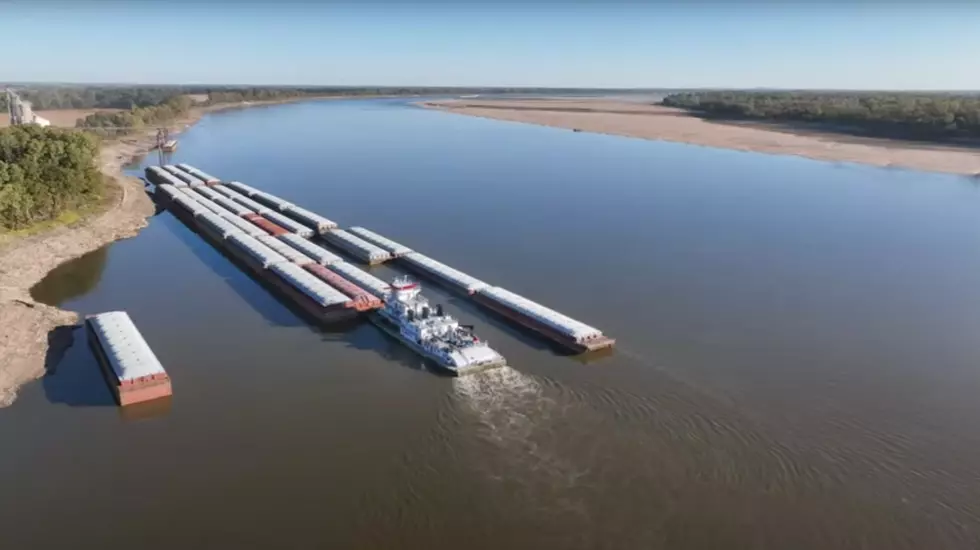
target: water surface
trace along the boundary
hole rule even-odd
[[[346,225],[365,225],[484,280],[511,289],[600,328],[620,342],[614,353],[591,361],[559,355],[549,345],[429,283],[426,290],[507,356],[512,368],[455,380],[433,376],[415,355],[366,324],[313,328],[168,213],[158,214],[138,237],[117,243],[58,269],[34,291],[42,299],[85,313],[124,308],[131,315],[174,379],[174,400],[135,419],[114,408],[80,333],[50,376],[24,389],[14,406],[0,413],[0,528],[8,548],[174,546],[473,548],[975,548],[980,541],[980,368],[980,215],[975,180],[580,133],[420,110],[401,100],[316,101],[211,115],[184,135],[175,160],[276,193]],[[399,272],[388,266],[370,269],[384,278]]]

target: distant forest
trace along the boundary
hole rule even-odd
[[[962,139],[974,140],[980,138],[980,95],[897,93],[878,92],[854,93],[712,91],[670,94],[663,99],[662,105],[686,109],[708,117],[731,119],[818,123],[831,126],[833,130],[866,135],[912,139],[944,141]]]
[[[69,85],[40,84],[11,86],[22,98],[31,102],[35,110],[111,108],[129,110],[134,108],[156,106],[175,96],[189,94],[207,94],[210,103],[271,100],[308,96],[313,97],[383,95],[405,96],[416,95],[526,93],[550,92],[555,93],[570,93],[583,90],[569,89],[514,88],[404,87],[336,87],[316,86],[312,87],[280,86],[181,86]],[[6,110],[6,97],[0,93],[0,109]]]
[[[195,104],[190,95],[207,96],[200,104],[213,105],[258,101],[272,101],[308,97],[355,96],[394,96],[529,93],[542,92],[540,88],[464,88],[442,87],[295,87],[269,86],[248,87],[232,86],[147,86],[105,85],[58,85],[49,84],[16,86],[15,91],[38,111],[65,109],[121,109],[117,112],[92,114],[78,121],[76,126],[104,136],[118,136],[143,127],[166,124],[185,115]],[[5,95],[0,94],[0,112],[7,108]],[[547,90],[553,93],[568,93],[576,90]]]
[[[114,112],[96,112],[76,121],[76,127],[89,130],[104,137],[110,137],[135,131],[147,126],[165,125],[187,114],[195,102],[187,95],[174,95],[158,104]],[[124,130],[114,130],[119,128]]]

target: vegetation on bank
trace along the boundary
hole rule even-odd
[[[57,219],[73,219],[71,212],[87,207],[100,199],[103,189],[102,176],[97,168],[98,139],[83,132],[25,125],[0,129],[0,230],[14,230]]]
[[[187,114],[195,102],[187,95],[177,95],[169,98],[158,104],[144,107],[136,107],[126,111],[93,113],[77,121],[76,127],[89,130],[97,134],[105,136],[117,135],[121,133],[128,133],[148,127],[167,124]]]
[[[662,105],[677,107],[720,118],[810,122],[834,125],[840,130],[856,130],[867,134],[914,139],[941,140],[980,138],[980,95],[889,93],[746,92],[731,91],[715,91],[671,94],[663,98]]]
[[[207,89],[177,86],[101,86],[79,85],[36,85],[26,87],[14,86],[15,90],[21,98],[32,103],[34,110],[83,109],[92,109],[99,108],[128,110],[140,107],[146,107],[158,105],[175,96],[196,93],[207,93]],[[0,93],[0,110],[6,110],[6,97]]]
[[[438,87],[267,86],[173,86],[49,84],[12,85],[23,99],[31,102],[35,110],[76,109],[119,109],[128,110],[159,105],[176,96],[185,95],[206,95],[212,103],[274,100],[308,96],[431,95],[522,93],[571,93],[585,90],[540,88]],[[0,110],[6,110],[6,98],[0,93]]]

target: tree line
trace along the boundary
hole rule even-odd
[[[188,86],[95,86],[61,85],[40,85],[29,87],[14,87],[15,90],[22,99],[31,102],[34,110],[84,109],[105,108],[130,110],[136,108],[158,105],[177,95],[209,92],[207,88]],[[0,109],[6,110],[6,94],[0,94]]]
[[[175,95],[158,104],[142,107],[135,107],[129,110],[113,112],[96,112],[76,121],[76,127],[90,131],[102,136],[109,136],[137,131],[143,128],[167,124],[187,114],[195,102],[186,95]]]
[[[431,87],[378,86],[372,87],[332,86],[230,86],[178,85],[90,85],[68,84],[36,84],[11,86],[22,98],[32,103],[34,109],[39,110],[107,108],[128,110],[158,105],[175,96],[190,94],[208,95],[210,101],[219,103],[281,99],[306,96],[429,95],[525,93],[556,93],[593,92],[601,90],[506,87]],[[7,110],[6,97],[0,93],[0,110]]]
[[[862,130],[872,134],[919,139],[941,140],[963,138],[980,138],[980,95],[895,93],[744,92],[736,91],[712,91],[671,94],[665,97],[661,104],[720,118],[815,122]]]
[[[103,189],[102,175],[97,169],[98,139],[83,132],[27,125],[0,129],[0,229],[20,229],[39,222],[55,219],[65,211],[76,209],[99,199]]]

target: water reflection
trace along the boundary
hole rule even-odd
[[[548,342],[469,301],[423,281],[425,292],[479,332],[517,367],[449,380],[418,372],[423,360],[367,323],[314,328],[169,214],[158,217],[136,238],[116,245],[96,291],[68,300],[46,287],[89,286],[73,272],[105,250],[61,268],[36,293],[79,311],[128,310],[173,377],[177,402],[154,403],[167,420],[119,428],[110,394],[80,332],[46,380],[25,387],[16,405],[0,412],[0,441],[17,441],[0,453],[0,502],[5,548],[69,547],[81,536],[109,547],[146,546],[145,518],[177,518],[148,545],[171,549],[199,533],[231,533],[246,546],[454,548],[977,548],[978,439],[980,323],[980,223],[975,180],[589,135],[425,111],[339,101],[286,106],[211,117],[185,134],[177,160],[263,188],[347,225],[365,225],[460,269],[597,326],[620,341],[613,355],[564,357],[550,352]],[[33,521],[53,509],[71,509],[55,530]],[[153,497],[134,506],[129,488]],[[106,532],[99,521],[111,515],[119,528]],[[370,270],[388,280],[395,270],[382,266]]]
[[[173,396],[166,396],[150,401],[128,405],[124,407],[119,407],[119,417],[125,422],[137,422],[165,417],[170,413],[172,406]]]
[[[60,265],[52,271],[32,288],[30,292],[33,299],[39,302],[51,305],[58,306],[67,301],[91,292],[97,285],[105,269],[108,256],[109,246],[105,246]]]
[[[280,326],[284,327],[305,325],[303,319],[309,319],[309,315],[289,300],[280,300],[276,297],[281,293],[271,285],[249,274],[250,270],[243,262],[220,249],[213,246],[209,238],[193,230],[170,216],[166,216],[167,221],[173,229],[173,234],[181,242],[207,267],[225,283],[272,326]],[[262,290],[255,288],[257,283]]]

